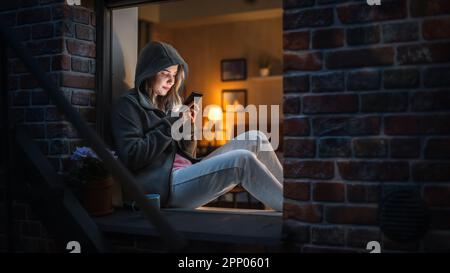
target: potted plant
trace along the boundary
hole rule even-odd
[[[261,77],[265,77],[269,76],[270,72],[270,57],[268,56],[261,56],[259,59],[259,73]]]
[[[93,150],[88,147],[77,147],[70,159],[71,159],[74,164],[70,173],[73,178],[81,184],[82,201],[84,206],[89,213],[94,216],[97,216],[109,214],[113,212],[112,194],[113,188],[113,179],[111,175],[105,167],[104,163],[100,159]],[[114,152],[110,151],[116,159],[117,157]]]

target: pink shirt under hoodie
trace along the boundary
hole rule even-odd
[[[176,170],[184,168],[188,166],[192,165],[192,162],[190,161],[186,158],[177,153],[176,153],[172,169],[172,172]]]

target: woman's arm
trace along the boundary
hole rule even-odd
[[[146,113],[140,110],[137,103],[126,97],[121,97],[112,114],[112,132],[118,151],[120,157],[126,166],[132,170],[136,170],[150,164],[153,160],[157,160],[158,156],[172,143],[171,130],[171,125],[178,118],[173,118],[169,117],[161,119],[158,123],[152,125],[150,129],[145,132],[142,123],[147,120]]]

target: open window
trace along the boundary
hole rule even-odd
[[[182,1],[137,1],[107,1],[107,17],[105,21],[103,47],[105,51],[103,63],[103,87],[110,85],[110,94],[103,94],[104,103],[111,105],[118,96],[133,87],[135,68],[139,52],[148,42],[157,41],[167,42],[177,49],[189,65],[190,71],[182,95],[186,96],[192,91],[200,91],[203,95],[203,110],[210,104],[224,112],[224,104],[256,105],[265,105],[269,106],[267,131],[281,129],[283,119],[281,106],[283,97],[282,84],[282,1],[271,1],[225,0],[216,1],[202,0],[184,0]],[[219,207],[257,209],[264,209],[264,205],[241,188],[237,187],[230,192],[209,203],[207,207]],[[205,155],[224,144],[227,140],[207,140],[203,139],[198,141],[197,155]],[[279,116],[275,123],[271,124],[270,105],[280,105]],[[109,109],[105,106],[105,111],[100,111],[103,116],[104,132],[108,132]],[[233,126],[236,133],[238,124],[229,125],[226,120],[222,120],[223,126],[221,130],[214,131],[215,134],[224,134],[228,126]],[[248,115],[244,121],[245,130],[259,128],[258,124],[249,124]],[[276,151],[282,161],[282,137]],[[206,113],[203,122],[214,119],[214,115]]]

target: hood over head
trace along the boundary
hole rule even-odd
[[[185,74],[185,80],[188,75],[188,66],[187,64],[174,47],[169,44],[162,42],[151,42],[144,47],[141,51],[138,58],[135,74],[135,90],[142,91],[139,88],[143,81],[150,77],[155,75],[160,71],[170,66],[178,64],[183,66]],[[185,83],[181,83],[182,85]]]

